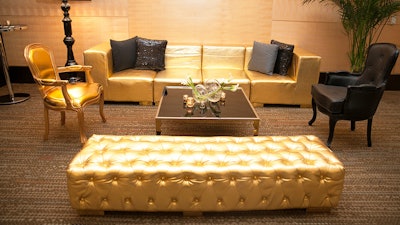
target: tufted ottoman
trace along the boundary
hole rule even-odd
[[[297,208],[329,210],[338,205],[344,182],[344,167],[334,154],[316,136],[288,136],[228,137],[150,136],[127,136],[93,135],[70,163],[67,171],[69,196],[72,207],[82,214],[102,214],[106,211],[181,211],[185,213],[198,213],[208,211],[269,210]]]

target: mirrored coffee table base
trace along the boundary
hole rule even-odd
[[[196,103],[194,107],[186,107],[183,101],[183,95],[192,96],[192,91],[190,88],[183,86],[166,86],[160,101],[155,119],[156,127],[156,134],[159,135],[162,133],[162,126],[164,121],[176,121],[192,123],[198,123],[198,126],[207,125],[229,124],[233,122],[243,121],[244,122],[252,122],[253,128],[253,135],[258,137],[260,119],[246,96],[240,87],[236,92],[225,91],[226,95],[225,101],[213,102],[207,102],[206,107],[200,107],[200,103]]]

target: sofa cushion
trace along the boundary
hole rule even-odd
[[[275,40],[271,40],[271,44],[275,44],[279,46],[279,48],[277,58],[275,63],[274,72],[275,73],[282,75],[287,75],[289,67],[290,67],[293,55],[294,45],[283,43]]]
[[[251,70],[260,72],[266,74],[272,75],[274,71],[274,68],[278,52],[278,45],[272,44],[267,44],[255,41],[254,41],[252,53],[251,58],[249,62],[248,69]]]
[[[118,41],[110,39],[110,44],[112,52],[113,70],[113,72],[118,72],[127,69],[135,67],[136,59],[136,53],[137,51],[136,46],[137,46],[136,42],[137,36],[134,37],[126,40],[120,41]]]
[[[136,41],[137,43],[137,57],[135,67],[135,69],[140,69],[149,70],[160,71],[165,69],[165,53],[167,42],[166,40],[155,40],[138,37]]]

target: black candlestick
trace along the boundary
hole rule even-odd
[[[73,52],[72,47],[75,41],[73,37],[72,36],[72,30],[71,23],[72,21],[69,16],[70,4],[69,6],[68,0],[62,0],[61,9],[62,9],[64,13],[64,17],[62,21],[64,25],[64,29],[65,37],[63,41],[64,43],[67,47],[67,61],[65,65],[66,66],[77,65],[77,62],[75,61]]]

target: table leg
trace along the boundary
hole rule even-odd
[[[157,119],[155,120],[156,124],[156,135],[160,135],[161,133],[161,120],[159,119]]]
[[[254,136],[258,136],[259,130],[259,120],[254,120],[253,123],[254,131],[253,129],[253,134]]]

